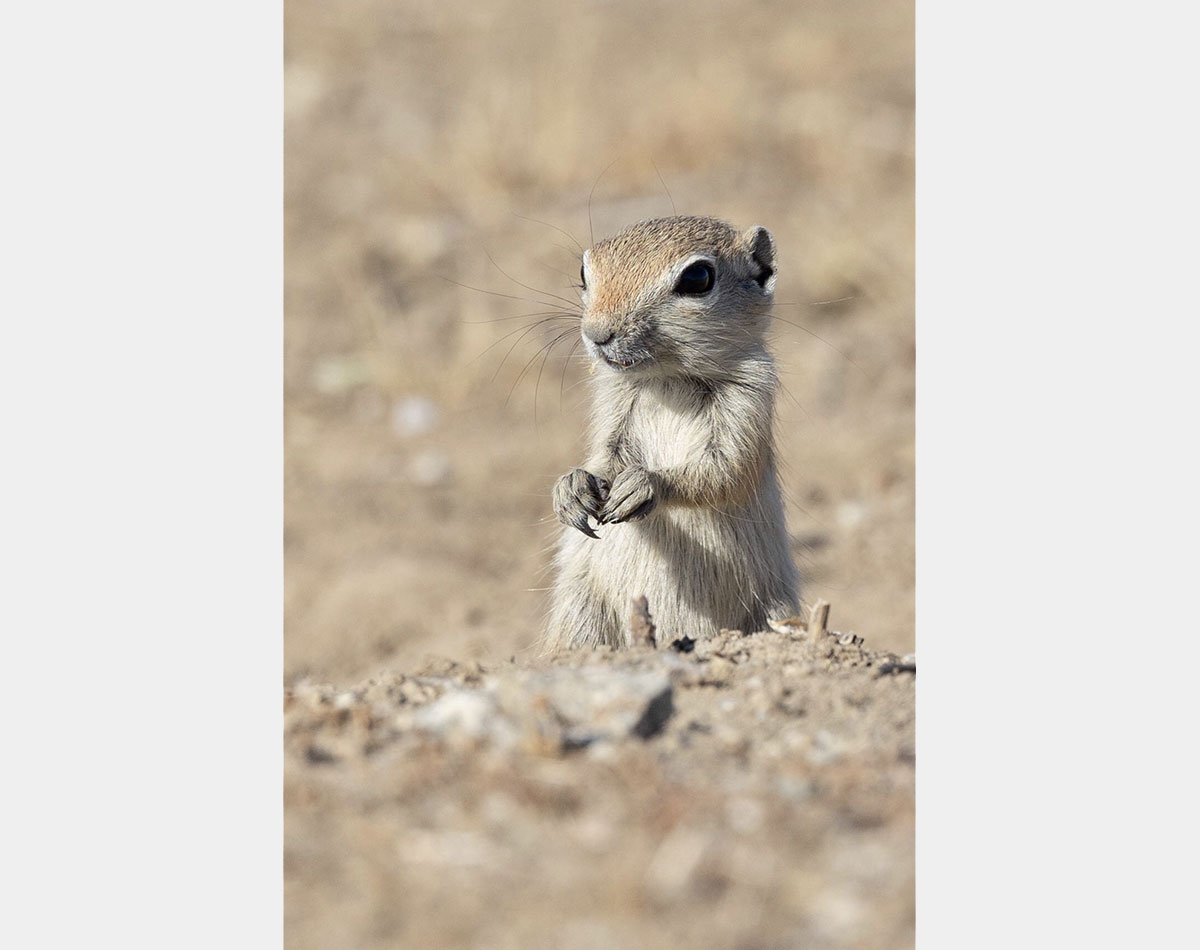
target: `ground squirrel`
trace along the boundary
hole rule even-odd
[[[796,614],[798,578],[789,548],[774,453],[773,418],[778,377],[765,340],[776,277],[776,250],[771,233],[759,226],[740,233],[715,218],[679,216],[640,222],[583,252],[582,271],[582,340],[593,363],[594,397],[590,453],[585,464],[561,477],[552,490],[554,511],[565,526],[556,559],[557,574],[545,644],[548,650],[566,646],[629,646],[634,638],[629,623],[632,598],[647,596],[659,644],[712,635],[722,629],[763,630],[768,618]]]

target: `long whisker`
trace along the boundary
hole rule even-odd
[[[577,319],[576,314],[568,314],[556,309],[557,310],[551,310],[532,312],[478,321],[463,321],[463,325],[485,325],[500,322],[504,322],[525,317],[549,315],[557,315],[572,319]]]
[[[507,359],[526,336],[540,324],[536,324],[526,328],[524,333],[521,334],[513,343],[502,359],[496,371],[493,375],[492,380],[494,382],[498,376],[503,366]]]
[[[507,339],[515,334],[524,332],[527,333],[536,327],[562,318],[557,316],[553,316],[544,318],[526,326],[519,327],[510,331],[491,343],[482,351],[470,360],[467,365],[469,365],[480,358],[492,349]],[[520,342],[519,338],[516,342]]]
[[[575,281],[575,277],[567,272],[559,269],[548,264],[538,261],[537,263],[544,268],[567,279],[572,287],[576,287]]]
[[[544,291],[526,284],[514,278],[501,268],[496,262],[490,253],[485,249],[484,252],[494,267],[504,276],[511,281],[528,290],[556,300],[566,304],[568,306],[575,307],[579,305],[578,301],[574,301],[556,294]]]
[[[519,300],[544,306],[548,306],[548,301],[530,298],[486,290],[479,288],[454,280],[443,275],[437,275],[443,280],[461,287],[477,292],[508,299]],[[578,304],[567,301],[574,307]]]
[[[615,159],[607,165],[594,182],[592,187],[589,193],[587,206],[589,225],[589,236],[591,245],[595,243],[591,209],[592,199],[596,188],[600,181],[611,167],[616,163],[617,159]]]
[[[565,230],[550,223],[522,215],[513,213],[515,217],[551,228],[570,239],[577,247],[581,254],[585,250],[573,235]]]
[[[785,319],[777,315],[772,315],[772,320],[776,320],[800,330],[808,334],[834,351],[844,358],[868,379],[872,378],[870,374],[843,351],[808,328],[800,324]]]
[[[560,379],[560,412],[564,393],[565,376],[571,360],[577,348],[582,340],[582,335],[576,339],[576,340],[564,361],[562,373]]]
[[[568,247],[557,242],[550,242],[552,246],[560,249],[570,255],[573,259],[578,260],[580,255]]]
[[[673,215],[677,215],[677,210],[669,189],[656,163],[651,158],[651,163],[667,195],[671,205]]]
[[[826,300],[809,302],[808,306],[820,306],[834,304],[848,301],[856,299],[858,295],[852,294],[847,296]],[[784,304],[789,306],[794,304]]]
[[[550,349],[559,342],[567,337],[567,333],[564,332],[553,339],[547,344],[539,348],[525,365],[514,381],[505,400],[505,405],[507,406],[517,386],[531,365],[544,350],[548,351]]]
[[[535,385],[534,408],[534,424],[536,430],[537,422],[538,398],[540,388],[540,382],[547,362],[554,347],[560,342],[566,338],[570,334],[560,334],[546,350],[540,365]]]

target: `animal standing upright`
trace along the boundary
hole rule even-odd
[[[790,552],[776,467],[773,428],[777,373],[765,340],[777,274],[775,240],[764,227],[741,231],[713,218],[678,216],[640,222],[583,252],[581,336],[594,368],[590,451],[584,464],[560,477],[553,489],[553,509],[565,526],[559,546],[546,647],[631,645],[631,599],[646,595],[661,644],[686,636],[699,639],[725,628],[752,631],[798,611],[798,576]]]

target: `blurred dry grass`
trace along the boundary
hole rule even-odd
[[[351,678],[431,652],[496,660],[530,647],[541,627],[548,552],[556,532],[547,503],[552,480],[581,457],[585,368],[553,358],[517,375],[548,337],[545,326],[487,348],[546,306],[458,287],[538,299],[494,267],[539,290],[571,297],[578,252],[562,228],[581,243],[670,208],[771,227],[781,249],[777,349],[789,397],[781,402],[779,432],[790,521],[809,594],[833,601],[835,625],[862,633],[873,646],[905,652],[913,647],[913,9],[904,2],[566,2],[475,3],[288,0],[286,15],[286,474],[286,673]]]

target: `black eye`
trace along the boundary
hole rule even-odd
[[[706,262],[697,262],[687,267],[680,276],[674,290],[675,294],[686,295],[703,295],[708,293],[714,284],[715,274],[713,266]]]
[[[585,270],[584,265],[581,264],[580,272],[580,276],[581,288],[586,289],[586,285]]]

